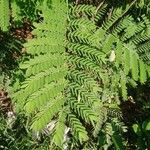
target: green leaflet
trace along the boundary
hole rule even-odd
[[[140,81],[143,85],[147,80],[147,76],[146,67],[144,63],[142,62],[144,61],[139,61],[140,71]]]
[[[91,41],[91,46],[95,47],[99,49],[101,49],[103,44],[103,41],[105,38],[106,31],[101,28],[98,28],[94,33],[92,36]]]
[[[130,70],[130,60],[131,62],[130,58],[131,60],[130,53],[129,49],[124,49],[124,56],[123,54],[124,60],[123,65],[125,74],[128,75],[128,74]]]
[[[139,67],[138,58],[137,54],[132,51],[130,51],[130,64],[131,68],[132,78],[136,81],[138,81],[139,77]]]
[[[122,60],[123,50],[123,46],[120,40],[119,42],[118,40],[117,45],[115,50],[116,56],[116,63],[118,64],[122,64]],[[128,54],[125,54],[125,58],[126,56]]]
[[[122,38],[122,41],[125,41],[131,38],[136,32],[137,26],[135,26],[134,25],[134,22],[130,22],[129,26],[126,28],[125,33]],[[134,27],[133,29],[133,25]]]
[[[147,64],[145,67],[146,67],[147,75],[148,79],[150,76],[150,68]]]
[[[10,19],[10,15],[9,4],[9,0],[0,0],[0,13],[1,17],[0,22],[0,29],[5,32],[9,30],[9,28],[10,22],[9,24]]]
[[[143,52],[147,53],[149,51],[150,47],[150,41],[148,41],[142,44],[140,44],[140,45],[137,49],[138,52],[141,53],[145,53]]]
[[[127,100],[127,91],[126,78],[124,74],[122,72],[120,82],[121,89],[121,93],[124,100]]]

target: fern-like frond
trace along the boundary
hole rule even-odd
[[[76,98],[80,103],[80,101],[84,103],[90,107],[93,108],[94,111],[95,106],[97,103],[99,99],[98,98],[98,92],[99,88],[97,88],[93,87],[93,89],[89,89],[85,87],[87,86],[83,87],[83,86],[76,83],[77,82],[72,82],[69,86],[69,90],[71,95],[75,97],[76,97]]]
[[[12,0],[10,1],[11,3],[11,8],[12,16],[14,21],[20,21],[22,16],[21,15],[21,8],[19,6],[20,2],[19,4],[17,0]]]
[[[86,5],[82,4],[84,5],[77,5],[74,7],[73,8],[72,6],[71,13],[74,17],[78,17],[78,15],[82,13],[83,14],[88,15],[86,16],[92,17],[95,11],[96,11],[96,7],[95,7],[91,5]]]
[[[71,44],[68,45],[68,50],[69,48],[71,52],[77,54],[81,57],[85,57],[91,59],[93,61],[97,62],[99,65],[101,62],[101,58],[103,54],[104,53],[101,53],[97,50],[99,49],[93,48],[91,46],[91,48],[88,46],[87,45],[71,43]]]
[[[93,126],[95,121],[96,122],[98,118],[97,117],[96,113],[94,113],[94,111],[83,103],[77,100],[72,98],[70,101],[70,106],[73,111],[84,120],[86,120],[84,121],[88,123],[92,123]]]
[[[137,49],[138,52],[141,53],[145,53],[149,51],[150,49],[150,40],[146,42],[145,43],[140,45]]]
[[[99,9],[99,7],[98,7],[95,12],[94,19],[96,23],[102,21],[102,20],[104,16],[104,14],[105,16],[108,10],[107,8],[107,4],[101,4]]]
[[[78,18],[80,19],[75,19],[70,21],[69,23],[70,29],[74,30],[78,29],[82,31],[88,31],[86,32],[91,31],[96,29],[95,23],[94,25],[94,22],[91,21],[91,20],[83,18]],[[85,27],[89,26],[88,27],[88,28]]]
[[[107,109],[104,107],[98,108],[100,110],[96,110],[98,111],[98,120],[95,126],[93,133],[94,137],[98,137],[97,136],[102,128],[102,126],[105,122],[107,118]]]
[[[66,125],[65,124],[66,116],[67,114],[63,111],[62,110],[59,114],[59,116],[58,120],[56,124],[56,126],[54,130],[55,130],[53,134],[53,136],[52,143],[56,143],[54,144],[56,145],[61,148],[62,148],[65,141],[64,142],[65,139],[63,138],[67,135],[64,134],[66,134],[65,131]]]
[[[133,43],[137,45],[143,42],[150,40],[150,36],[146,35],[148,34],[144,34],[142,35],[136,36],[133,41]]]
[[[132,23],[134,20],[132,16],[128,16],[124,18],[125,19],[120,20],[119,24],[113,29],[112,33],[115,35],[117,35],[124,31],[127,27],[128,28],[129,25],[132,24]]]
[[[46,105],[49,100],[54,98],[62,92],[60,91],[63,91],[65,87],[66,83],[65,85],[64,81],[59,81],[58,79],[58,83],[56,82],[46,85],[41,90],[37,91],[35,92],[37,93],[34,93],[28,98],[26,103],[25,105],[25,109],[27,113],[28,115],[28,113],[32,113],[36,110],[38,110],[45,105]],[[54,85],[57,84],[57,86]]]
[[[87,87],[86,89],[90,91],[94,91],[93,92],[97,90],[99,88],[95,80],[91,77],[85,74],[84,72],[76,70],[71,70],[73,71],[68,74],[68,79],[73,80],[71,81],[76,82],[82,86]]]
[[[69,114],[68,117],[69,122],[71,127],[72,133],[73,131],[74,139],[75,137],[77,141],[78,139],[81,143],[88,140],[89,139],[88,134],[85,128],[81,123],[79,119],[78,120],[74,114]]]
[[[72,63],[75,67],[87,70],[88,71],[90,71],[97,76],[99,76],[99,74],[100,66],[99,66],[92,61],[91,61],[88,59],[78,57],[72,56],[70,56],[69,59],[69,63]]]
[[[61,96],[57,96],[55,100],[51,100],[51,102],[46,106],[42,109],[41,109],[39,113],[37,113],[33,120],[33,122],[31,126],[31,129],[35,131],[41,131],[50,121],[59,111],[60,110],[61,110],[64,103],[64,98]]]
[[[22,82],[21,90],[17,92],[14,96],[14,101],[18,104],[16,104],[18,109],[25,109],[25,114],[31,116],[32,120],[31,128],[36,131],[42,130],[59,112],[62,109],[65,102],[64,94],[64,90],[66,87],[67,83],[65,79],[67,72],[65,51],[66,25],[67,5],[65,1],[59,0],[54,0],[51,5],[51,8],[47,7],[47,2],[46,5],[43,1],[43,7],[45,8],[42,13],[43,17],[43,21],[38,24],[35,24],[35,28],[32,33],[34,34],[35,38],[27,41],[24,45],[29,55],[26,60],[19,67],[26,72],[26,78],[24,82]],[[35,116],[34,119],[32,116]]]
[[[29,59],[31,60],[27,61],[20,65],[21,70],[22,69],[26,69],[26,76],[29,76],[34,75],[41,72],[46,70],[51,67],[59,67],[65,62],[65,58],[62,54],[60,58],[60,56],[59,52],[58,54],[56,53],[57,54],[52,54],[48,55],[48,54],[37,56],[39,57],[34,57],[34,59]]]
[[[105,22],[102,27],[107,31],[108,30],[112,27],[113,27],[113,26],[120,18],[122,14],[122,9],[117,8],[119,9],[115,10],[116,11],[112,14],[111,18],[106,21]]]

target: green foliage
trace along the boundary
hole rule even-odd
[[[16,103],[16,107],[20,110],[24,108],[26,115],[33,116],[31,128],[36,131],[40,131],[54,118],[58,119],[58,121],[54,131],[52,143],[61,148],[64,142],[63,138],[65,133],[65,125],[68,122],[73,138],[81,143],[88,141],[91,133],[96,139],[102,130],[105,137],[105,142],[101,145],[106,149],[113,144],[117,149],[121,149],[124,147],[122,142],[120,141],[121,133],[109,120],[109,108],[105,107],[105,105],[114,104],[120,104],[120,95],[125,101],[128,95],[127,90],[127,78],[129,78],[135,82],[138,81],[144,84],[147,80],[147,66],[139,56],[141,55],[136,51],[136,47],[130,42],[135,40],[135,33],[140,35],[147,26],[143,27],[143,22],[139,22],[137,30],[131,30],[131,25],[136,25],[134,19],[130,16],[121,17],[128,11],[130,7],[124,10],[122,9],[116,9],[110,18],[106,19],[102,27],[98,27],[97,23],[106,12],[104,11],[106,7],[105,5],[97,11],[97,8],[90,5],[79,5],[71,8],[69,16],[68,42],[66,44],[66,39],[65,35],[66,31],[67,6],[64,1],[52,1],[51,8],[43,6],[45,8],[42,15],[44,19],[40,24],[35,24],[35,28],[32,33],[35,35],[35,38],[30,40],[26,43],[24,45],[30,55],[29,59],[21,64],[20,68],[26,71],[25,75],[26,79],[22,84],[21,89],[13,96]],[[63,108],[67,110],[66,115],[62,113]],[[87,125],[94,129],[90,131],[86,127]],[[65,46],[67,47],[67,51],[65,50]],[[111,117],[115,119],[115,115]],[[122,123],[120,119],[118,123]],[[101,108],[101,111],[96,111]],[[123,34],[119,34],[123,31]]]
[[[149,59],[148,55],[149,45],[149,21],[146,16],[142,16],[136,20],[128,11],[132,8],[133,3],[125,8],[114,8],[107,16],[107,11],[110,7],[106,4],[102,4],[100,8],[90,5],[77,5],[69,7],[65,0],[52,0],[50,4],[48,0],[38,2],[36,0],[33,8],[35,12],[37,10],[42,10],[41,16],[38,23],[34,23],[34,28],[32,32],[34,38],[27,41],[24,45],[27,51],[27,55],[20,65],[20,69],[24,72],[25,79],[12,97],[15,104],[17,113],[23,110],[28,119],[30,127],[33,131],[42,133],[49,123],[56,119],[56,123],[49,133],[52,137],[51,144],[51,149],[58,147],[61,149],[67,141],[68,132],[65,132],[66,128],[70,128],[70,138],[75,142],[71,145],[81,146],[84,148],[90,147],[89,140],[96,142],[98,147],[107,149],[113,146],[116,149],[125,149],[125,143],[122,134],[126,130],[118,111],[121,112],[119,106],[122,100],[128,100],[128,85],[135,87],[138,83],[143,84],[149,79]],[[21,10],[18,1],[12,1],[13,18],[17,20]]]
[[[135,136],[136,134],[137,139],[136,144],[138,148],[145,148],[149,147],[148,148],[150,147],[149,138],[150,130],[149,132],[150,128],[150,124],[149,119],[146,120],[141,123],[136,123],[132,125],[132,129],[133,129]]]

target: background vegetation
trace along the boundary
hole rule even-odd
[[[150,93],[149,95],[150,85],[149,81],[150,73],[150,4],[149,0],[68,0],[0,0],[0,12],[1,16],[0,23],[0,123],[0,149],[21,150],[27,149],[32,150],[64,149],[65,150],[103,150],[112,149],[121,150],[125,149],[134,150],[146,150],[150,149]]]

